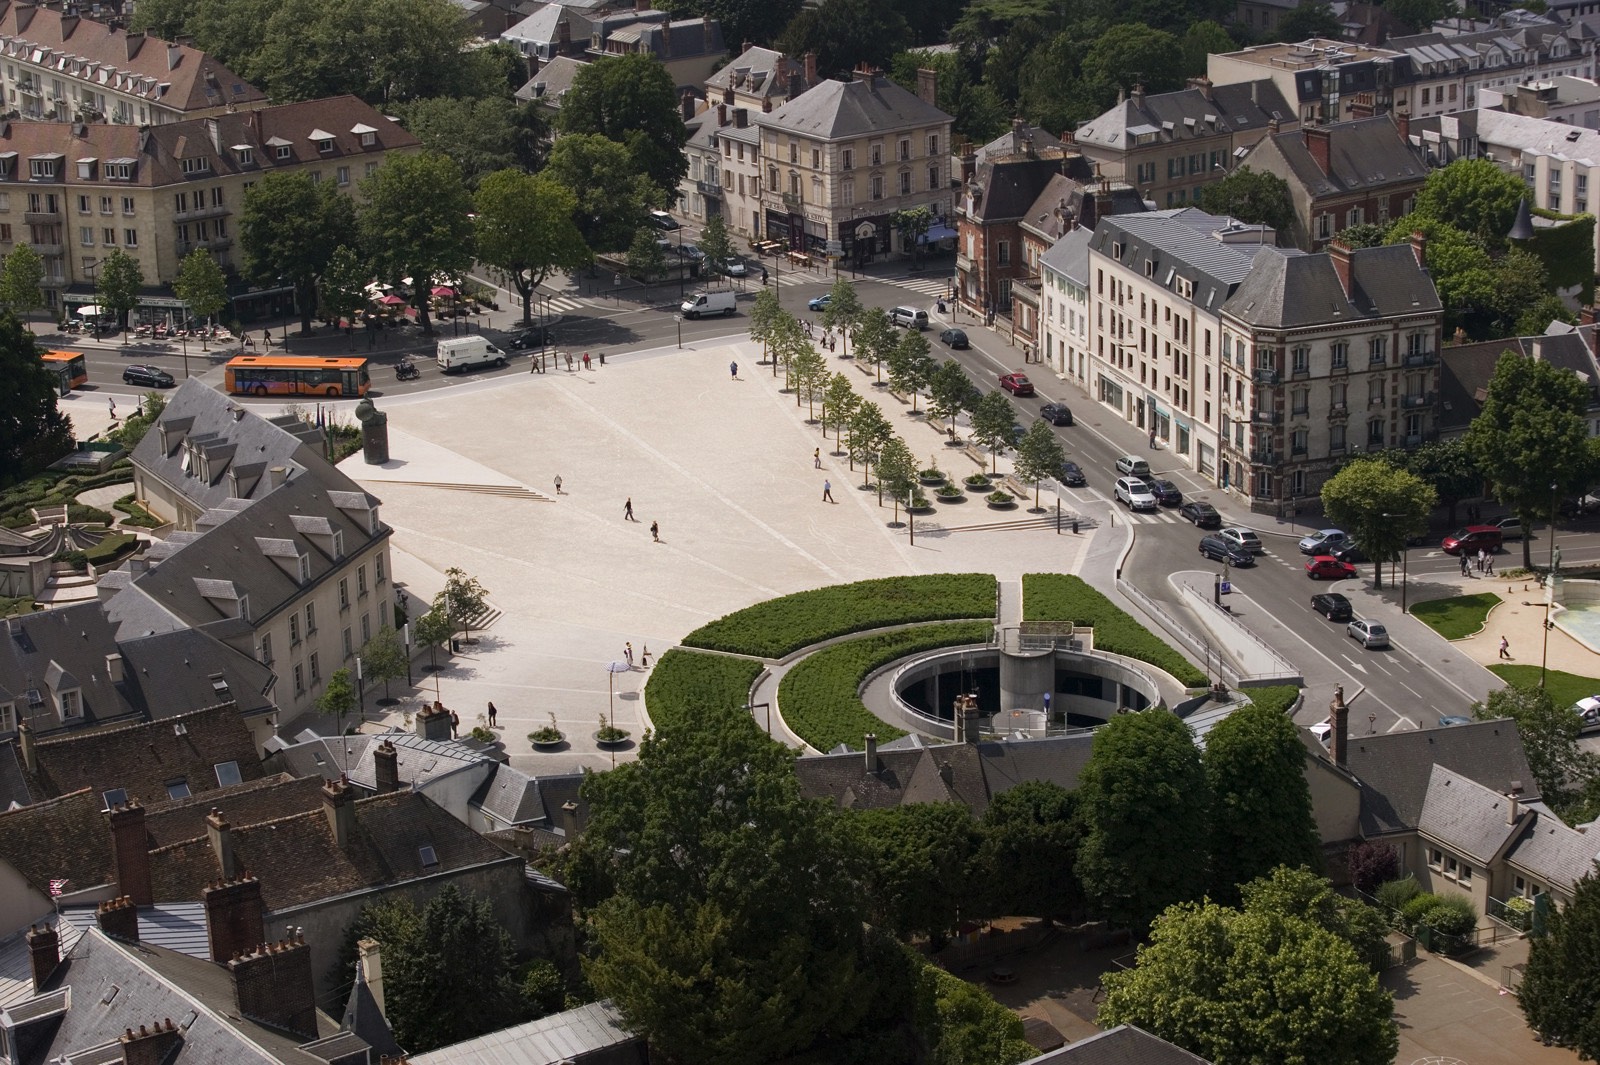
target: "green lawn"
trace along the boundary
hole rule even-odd
[[[1582,698],[1600,693],[1600,679],[1587,677],[1556,670],[1548,670],[1546,677],[1546,688],[1556,706],[1571,706]],[[1528,665],[1496,665],[1488,668],[1509,685],[1528,688],[1539,687],[1540,667]]]
[[[1187,687],[1205,686],[1209,678],[1163,639],[1077,576],[1057,573],[1036,573],[1023,575],[1024,621],[1070,622],[1075,625],[1094,627],[1094,649],[1123,655],[1147,662],[1169,673]]]
[[[1475,594],[1421,602],[1412,605],[1411,613],[1448,640],[1460,640],[1481,631],[1491,609],[1503,601],[1501,597],[1493,593]]]

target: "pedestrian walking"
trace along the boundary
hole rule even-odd
[[[1486,559],[1485,566],[1485,575],[1489,577],[1494,577],[1494,559],[1492,555]]]
[[[1480,548],[1477,554],[1477,568],[1480,573],[1484,571],[1487,554],[1485,548]]]
[[[451,732],[452,738],[457,738],[459,729],[459,716],[456,712],[452,711],[450,715],[451,727]]]
[[[625,502],[624,517],[626,521],[635,521],[631,500],[630,496]]]
[[[830,353],[834,353],[836,351],[838,336],[836,334],[829,336],[828,345]]]
[[[730,371],[731,379],[737,380],[738,368],[736,360],[735,361],[730,362]]]
[[[658,522],[652,521],[650,528],[650,531],[654,542],[660,542]]]
[[[568,371],[571,372],[574,367],[574,359],[571,352],[566,352],[565,357]]]
[[[1459,558],[1460,566],[1460,574],[1463,576],[1470,576],[1469,561],[1466,553],[1464,550]]]
[[[1156,429],[1152,426],[1149,431],[1148,437],[1149,443],[1149,447],[1153,450],[1156,446]]]
[[[491,700],[487,705],[487,717],[489,726],[493,728],[497,726],[497,710],[494,703]]]
[[[1502,635],[1499,646],[1499,657],[1502,659],[1509,659],[1512,657],[1509,652],[1509,643],[1507,637]]]
[[[586,371],[591,369],[591,360],[590,353],[586,351],[582,357],[583,366]]]
[[[115,404],[114,398],[108,397],[109,414],[112,421],[116,421],[118,417]]]
[[[814,448],[814,453],[813,457],[814,461],[814,468],[819,469],[821,468],[820,453],[820,447]]]
[[[764,266],[761,271],[762,283],[764,285],[768,284],[769,278],[768,271]]]
[[[641,664],[641,668],[648,668],[650,656],[647,645],[642,645],[640,664]]]
[[[824,502],[830,503],[834,502],[831,492],[831,482],[825,478],[822,498]]]
[[[605,365],[606,361],[606,355],[603,351],[598,353],[598,358],[600,365]]]
[[[555,476],[554,481],[555,490],[557,495],[563,494],[562,489],[562,479],[559,474]]]
[[[631,642],[625,643],[625,650],[624,654],[625,660],[630,670],[634,667],[634,657]]]

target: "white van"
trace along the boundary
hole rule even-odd
[[[491,344],[481,336],[444,338],[437,343],[436,362],[443,373],[453,373],[475,366],[488,364],[503,368],[509,362],[505,352]]]
[[[922,331],[929,327],[929,319],[927,311],[907,306],[897,306],[891,310],[890,317],[893,324]]]
[[[697,319],[705,315],[716,314],[731,316],[735,313],[735,293],[731,291],[694,293],[681,304],[680,310],[684,317],[690,319]]]

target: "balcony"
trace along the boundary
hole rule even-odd
[[[187,223],[227,216],[233,213],[227,205],[218,205],[198,207],[191,210],[173,214],[173,223]]]
[[[1405,409],[1415,409],[1431,405],[1435,399],[1435,394],[1431,392],[1417,393],[1401,396],[1401,406]]]
[[[716,197],[720,198],[724,192],[723,187],[717,183],[697,179],[694,183],[697,191],[702,195]]]
[[[1283,421],[1283,415],[1282,411],[1256,410],[1251,414],[1251,422],[1258,425],[1280,425]]]
[[[1328,415],[1330,419],[1343,419],[1347,418],[1349,413],[1347,404],[1343,403],[1336,403],[1330,407]]]
[[[1350,372],[1348,361],[1331,364],[1329,372],[1331,376],[1347,376]]]
[[[1250,460],[1253,465],[1276,466],[1281,463],[1281,458],[1274,448],[1252,448],[1250,452]]]
[[[1403,362],[1404,367],[1423,367],[1433,365],[1438,362],[1438,352],[1410,352],[1405,355]]]
[[[24,211],[24,223],[29,224],[53,224],[59,222],[62,216],[61,209],[33,210]]]
[[[781,200],[784,206],[792,210],[798,210],[803,207],[804,201],[800,195],[792,193],[781,193]]]
[[[1276,368],[1256,368],[1252,374],[1252,379],[1256,385],[1274,386],[1280,383],[1280,376]]]

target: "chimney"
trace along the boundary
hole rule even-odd
[[[1071,130],[1064,130],[1060,135],[1060,140],[1063,145],[1075,145],[1075,131]],[[1070,156],[1064,155],[1063,159],[1064,171]]]
[[[924,68],[918,68],[916,73],[917,79],[917,95],[922,101],[930,106],[937,106],[937,87],[938,75],[936,70]]]
[[[222,964],[258,948],[266,939],[263,899],[260,882],[247,874],[240,879],[214,883],[206,887],[202,892],[210,957],[212,961]]]
[[[258,947],[252,953],[229,960],[228,966],[234,981],[237,1006],[242,1016],[297,1034],[308,1040],[317,1038],[316,1012],[311,953],[302,936],[297,933],[294,938]]]
[[[1345,294],[1348,298],[1352,292],[1351,265],[1350,257],[1351,251],[1349,246],[1340,241],[1336,240],[1329,244],[1327,250],[1330,260]]]
[[[1331,704],[1331,744],[1333,757],[1336,765],[1343,767],[1347,764],[1349,708],[1344,699],[1343,686],[1336,686],[1334,698]]]
[[[1308,153],[1323,175],[1328,175],[1331,170],[1331,138],[1327,127],[1302,127],[1303,141]]]
[[[324,785],[321,790],[324,811],[337,848],[345,849],[352,840],[355,825],[354,796],[347,781],[342,779]]]
[[[26,936],[29,951],[34,991],[41,992],[60,963],[59,944],[59,936],[53,927],[45,926],[31,926]]]
[[[374,750],[374,764],[377,794],[388,794],[399,790],[398,761],[397,751],[391,741],[386,739]]]
[[[1134,83],[1130,96],[1132,104],[1137,108],[1142,108],[1144,103],[1145,91],[1142,82]]]
[[[119,1039],[123,1065],[162,1065],[182,1039],[182,1032],[169,1017],[160,1022],[148,1026],[141,1024],[136,1032],[128,1027]]]
[[[560,807],[560,827],[569,842],[577,838],[578,832],[578,816],[579,806],[574,802],[569,800]]]
[[[786,95],[788,99],[793,99],[799,96],[803,92],[805,87],[802,83],[802,74],[794,71],[790,71],[787,78]]]
[[[964,146],[960,157],[961,179],[963,186],[971,181],[975,173],[976,161],[976,154],[969,144]]]
[[[1596,307],[1592,304],[1584,304],[1579,311],[1579,325],[1594,325],[1596,321]]]
[[[1508,793],[1506,796],[1507,802],[1506,823],[1508,826],[1515,825],[1520,815],[1520,804],[1516,795]]]
[[[1414,230],[1411,234],[1411,245],[1418,267],[1425,269],[1427,265],[1426,256],[1427,236],[1422,230]]]
[[[736,128],[747,128],[749,113],[747,108],[741,108],[734,109],[733,115],[734,119],[734,124]]]
[[[1267,127],[1267,131],[1269,136],[1277,135],[1280,131],[1280,123],[1278,118],[1274,116],[1268,120]]]
[[[696,112],[696,96],[692,90],[684,89],[680,97],[680,117],[685,121],[692,119]]]
[[[238,875],[237,865],[231,835],[231,827],[229,823],[217,808],[212,808],[206,817],[207,835],[224,880],[231,881]],[[247,946],[257,945],[252,943]]]
[[[671,39],[671,22],[670,14],[668,19],[661,23],[661,33],[663,54],[663,59],[670,59],[672,56]]]
[[[19,746],[25,770],[30,773],[37,773],[38,769],[36,749],[32,729],[26,722],[18,724],[17,730]]]
[[[1351,120],[1371,118],[1375,113],[1375,103],[1371,93],[1358,93],[1353,98],[1350,105],[1350,116]]]
[[[121,684],[125,678],[123,656],[119,653],[112,653],[105,656],[106,671],[109,682],[113,684]]]
[[[1399,112],[1394,114],[1394,119],[1396,124],[1398,133],[1403,142],[1409,147],[1410,143],[1409,138],[1409,114],[1405,112]]]
[[[865,770],[867,774],[874,774],[878,771],[877,738],[875,734],[870,732],[864,735],[865,753]]]
[[[717,104],[717,123],[718,127],[725,127],[728,123],[728,108],[726,104]]]
[[[137,943],[139,939],[137,908],[128,896],[120,896],[99,903],[96,910],[96,919],[99,929],[107,935],[124,942]]]
[[[145,811],[135,798],[113,808],[108,812],[119,891],[138,905],[150,905],[153,899],[148,837],[145,827]]]
[[[380,1013],[386,1016],[381,953],[380,943],[370,938],[362,938],[357,944],[361,981],[365,983]]]
[[[1016,153],[1023,151],[1027,137],[1027,124],[1025,120],[1019,117],[1014,117],[1011,122],[1011,152]]]
[[[282,486],[288,478],[288,471],[287,467],[279,465],[270,467],[268,471],[269,489],[275,489]]]
[[[415,720],[415,732],[421,739],[444,741],[451,739],[451,727],[450,712],[436,700],[433,704],[418,713]]]
[[[808,52],[803,55],[803,65],[806,88],[814,86],[818,83],[817,64],[817,56],[815,52]]]
[[[174,44],[167,45],[167,69],[170,71],[177,69],[182,59],[182,48]]]

